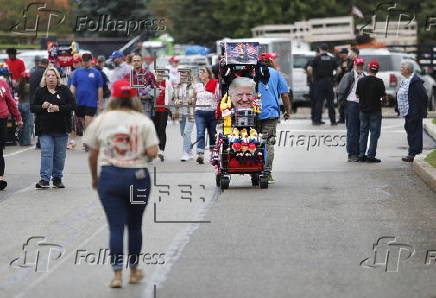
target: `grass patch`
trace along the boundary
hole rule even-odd
[[[430,164],[435,168],[436,168],[436,150],[434,150],[429,154],[428,154],[424,160]]]
[[[432,123],[436,125],[436,118],[433,118]]]

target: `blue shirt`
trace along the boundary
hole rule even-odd
[[[265,85],[261,82],[259,82],[258,87],[258,91],[261,95],[262,109],[258,119],[279,118],[280,116],[279,98],[280,94],[289,92],[289,88],[286,81],[280,73],[274,69],[268,66],[270,77],[267,85]]]
[[[92,107],[97,107],[98,103],[98,88],[103,86],[103,80],[101,75],[99,71],[93,68],[87,69],[82,67],[75,70],[72,76],[71,85],[76,86],[76,99],[77,105]]]

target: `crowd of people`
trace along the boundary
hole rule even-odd
[[[339,54],[339,60],[328,52],[328,44],[322,44],[317,50],[317,55],[313,60],[309,61],[306,67],[310,89],[312,123],[316,126],[326,124],[322,120],[323,105],[326,103],[331,124],[345,123],[347,131],[347,150],[349,162],[382,162],[376,157],[377,145],[381,133],[382,113],[382,102],[387,93],[383,80],[376,77],[381,68],[377,60],[366,61],[360,57],[358,48],[352,48],[350,55],[348,49],[340,49]],[[416,155],[422,153],[423,143],[423,118],[427,117],[427,93],[422,81],[414,71],[414,66],[411,61],[405,60],[401,62],[400,71],[404,78],[401,82],[397,95],[396,105],[395,109],[401,117],[405,118],[405,128],[409,147],[408,154],[401,159],[405,162],[413,162]],[[336,121],[336,114],[334,104],[334,89],[335,78],[338,85],[336,92],[338,97],[339,121]],[[363,68],[367,61],[367,69]]]

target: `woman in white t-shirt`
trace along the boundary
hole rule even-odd
[[[143,277],[143,272],[137,268],[142,244],[142,217],[149,197],[151,185],[147,159],[156,157],[158,150],[158,141],[153,122],[143,114],[141,103],[136,96],[136,90],[131,88],[129,80],[120,80],[112,83],[112,97],[107,106],[107,111],[98,116],[90,125],[85,132],[84,143],[89,146],[89,162],[92,178],[92,185],[97,191],[107,217],[110,234],[110,251],[111,263],[115,276],[109,287],[118,288],[122,287],[123,249],[123,237],[124,227],[128,226],[129,246],[129,251],[127,263],[130,267],[130,283],[138,283]],[[102,168],[98,176],[98,166]]]
[[[194,85],[195,111],[195,120],[197,132],[197,157],[196,161],[200,164],[204,164],[205,138],[205,131],[207,128],[209,139],[209,147],[213,148],[215,143],[215,139],[217,120],[215,117],[215,112],[217,108],[217,97],[218,87],[217,80],[212,79],[212,71],[207,67],[199,69],[199,76],[200,82]]]

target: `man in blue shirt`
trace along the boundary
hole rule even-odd
[[[77,107],[76,115],[84,125],[85,129],[92,121],[97,113],[97,107],[101,112],[103,103],[103,79],[99,71],[91,66],[92,55],[87,53],[82,55],[82,60],[83,66],[75,70],[72,76],[70,88],[76,99]]]
[[[261,95],[262,107],[261,113],[258,117],[258,132],[262,133],[266,139],[267,145],[267,160],[265,166],[265,171],[267,174],[268,182],[273,184],[274,180],[271,174],[274,155],[274,148],[277,124],[280,117],[280,110],[279,97],[281,97],[285,108],[284,119],[287,120],[291,111],[291,106],[288,95],[289,89],[286,81],[280,73],[274,69],[273,56],[267,53],[260,55],[260,62],[268,66],[269,74],[269,79],[266,85],[259,81],[258,86],[258,91]]]

